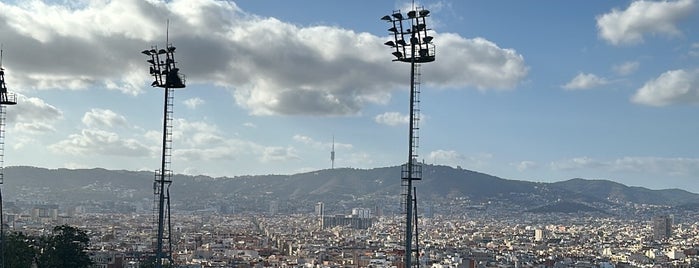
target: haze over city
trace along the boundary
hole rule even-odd
[[[368,168],[400,165],[406,156],[409,65],[393,62],[390,49],[382,44],[389,39],[387,23],[379,19],[395,10],[410,10],[409,1],[229,1],[195,0],[157,1],[125,0],[117,1],[3,1],[0,5],[0,35],[7,88],[19,95],[17,106],[7,107],[6,166],[26,165],[53,168],[93,168],[152,170],[159,168],[161,143],[162,89],[150,87],[147,59],[139,52],[153,45],[165,46],[165,19],[170,21],[170,40],[177,49],[178,66],[187,77],[187,88],[175,92],[173,168],[176,173],[227,176],[258,174],[287,174],[329,168],[333,135],[335,140],[336,167]],[[415,4],[429,9],[438,60],[423,66],[420,156],[426,163],[457,166],[510,179],[551,182],[578,177],[606,179],[652,189],[679,188],[698,193],[699,159],[694,145],[699,129],[694,118],[699,100],[699,3],[694,0],[673,1],[540,1],[536,2],[462,1],[421,1]]]

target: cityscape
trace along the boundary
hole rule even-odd
[[[507,8],[489,1],[395,1],[391,3],[323,3],[306,0],[294,3],[199,0],[120,0],[69,2],[43,0],[0,1],[0,267],[136,268],[273,267],[337,268],[342,267],[699,267],[699,186],[695,184],[699,161],[691,145],[699,128],[690,123],[699,92],[699,44],[693,24],[699,23],[699,0],[634,0],[627,3],[548,3],[543,10],[518,1]]]

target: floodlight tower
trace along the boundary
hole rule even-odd
[[[154,191],[157,201],[157,224],[158,228],[157,235],[157,245],[155,259],[157,268],[161,268],[165,257],[172,264],[172,251],[169,188],[171,184],[172,172],[170,168],[171,161],[173,108],[174,88],[185,88],[185,79],[184,75],[180,74],[174,57],[175,47],[171,45],[166,37],[166,48],[162,50],[153,45],[151,49],[142,51],[148,58],[147,62],[150,63],[150,75],[155,79],[150,86],[164,88],[164,100],[163,127],[161,168],[155,172]],[[167,240],[167,247],[164,246],[163,240]],[[164,225],[167,219],[167,226]]]
[[[421,180],[422,172],[421,166],[417,159],[419,120],[420,64],[435,61],[435,49],[432,36],[428,36],[427,31],[426,20],[430,12],[423,8],[415,8],[404,15],[398,10],[381,18],[393,26],[387,30],[393,35],[393,40],[388,41],[384,44],[394,49],[392,53],[395,57],[394,61],[411,63],[409,135],[408,143],[408,162],[402,166],[401,184],[403,197],[401,202],[405,212],[405,250],[404,263],[406,268],[412,267],[413,256],[417,257],[417,232],[413,233],[413,218],[417,222],[417,212],[414,205],[416,201],[413,196],[413,190],[412,181]],[[413,243],[413,234],[416,238]]]
[[[16,105],[16,95],[8,92],[6,86],[4,76],[4,69],[2,66],[2,55],[3,51],[0,46],[0,187],[1,187],[4,182],[4,143],[6,123],[5,122],[6,116],[5,105]],[[5,246],[5,239],[3,203],[1,189],[0,189],[0,260],[0,268],[4,268],[5,266],[4,250]]]

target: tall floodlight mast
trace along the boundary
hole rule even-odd
[[[16,105],[16,95],[9,93],[6,87],[4,76],[4,69],[2,66],[2,56],[3,51],[0,46],[0,188],[4,182],[4,144],[6,123],[5,122],[6,116],[5,105]],[[5,268],[5,237],[3,204],[1,188],[0,189],[0,260],[0,268]]]
[[[147,62],[150,63],[150,75],[155,79],[150,86],[164,88],[164,103],[161,165],[160,169],[155,171],[154,192],[157,202],[154,206],[154,210],[157,205],[157,243],[155,255],[155,267],[161,268],[163,263],[163,259],[167,259],[172,264],[172,252],[169,187],[172,181],[172,171],[170,168],[171,161],[173,108],[174,88],[185,88],[185,79],[184,75],[180,74],[174,58],[175,47],[173,47],[166,38],[166,48],[162,50],[153,45],[151,49],[142,51],[148,58]],[[165,246],[163,240],[167,240],[167,246]],[[167,226],[164,225],[167,220]]]
[[[392,34],[393,40],[384,43],[393,49],[392,53],[395,57],[394,61],[411,63],[409,136],[408,141],[408,158],[401,171],[402,206],[405,210],[404,263],[406,268],[412,267],[413,259],[418,257],[417,246],[417,239],[413,241],[413,235],[417,238],[417,233],[413,233],[413,221],[416,214],[414,203],[412,181],[422,179],[422,168],[417,159],[419,120],[420,64],[435,61],[435,49],[432,36],[428,36],[427,31],[426,20],[430,12],[423,8],[415,8],[404,15],[398,10],[381,18],[393,26],[387,30]]]

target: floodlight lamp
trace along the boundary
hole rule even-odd
[[[419,52],[420,57],[427,57],[429,53],[428,49],[420,49]]]
[[[381,20],[390,21],[388,22],[392,21],[391,17],[388,15],[386,15],[382,17]]]
[[[407,14],[409,18],[415,18],[416,16],[416,11],[414,10],[410,11],[407,13]]]
[[[400,59],[404,56],[403,55],[401,52],[397,51],[393,52],[392,55],[393,55],[397,58]]]
[[[170,46],[169,48],[168,46],[168,52],[174,52],[176,48],[174,46]]]
[[[395,13],[391,15],[398,20],[403,20],[403,17],[401,13]]]
[[[396,28],[397,27],[392,27],[387,30],[394,33],[397,33],[398,32]]]
[[[388,46],[394,47],[397,45],[392,41],[388,41],[384,43],[384,44]]]
[[[427,36],[423,38],[424,43],[431,43],[431,42],[433,39],[433,37],[431,36]]]
[[[164,49],[160,49],[158,52],[158,54],[164,54],[168,52]]]
[[[150,56],[151,54],[149,50],[144,50],[140,53],[142,53],[146,55]]]
[[[151,54],[155,54],[158,52],[154,49],[151,49],[150,52]]]
[[[155,61],[153,59],[150,59],[146,61],[150,63],[153,65],[156,65]]]
[[[154,87],[158,86],[158,81],[153,81],[155,82],[152,82],[151,86]]]
[[[418,40],[419,41],[417,37],[411,37],[410,41],[412,45],[413,44],[418,44]]]
[[[416,27],[417,30],[415,31],[421,31],[426,29],[426,25],[424,24],[417,24]]]
[[[407,46],[406,42],[403,40],[405,39],[401,39],[397,41],[396,44],[402,46]]]
[[[420,16],[421,17],[425,17],[429,15],[430,11],[426,9],[424,9],[419,12]]]

